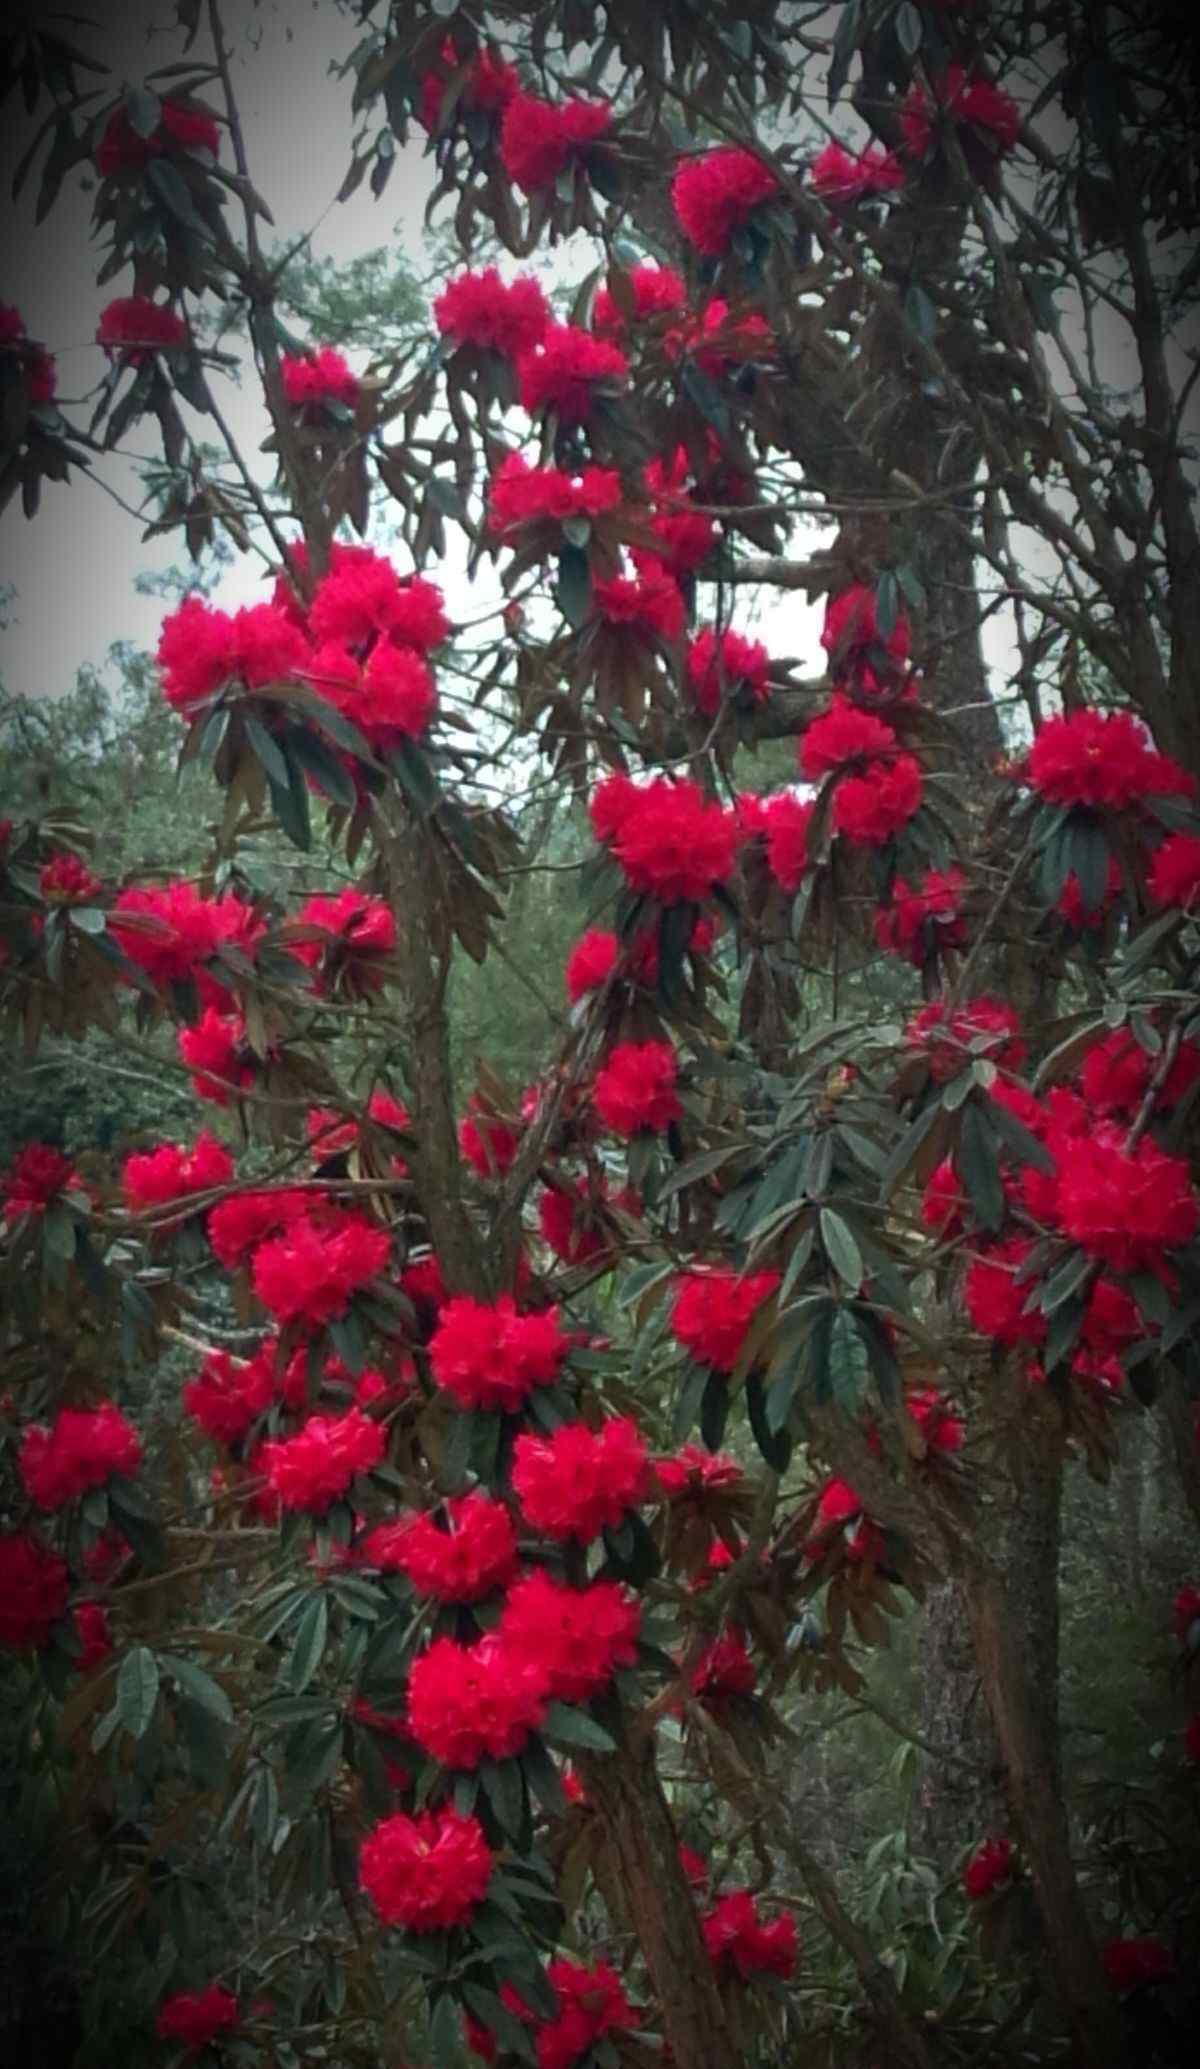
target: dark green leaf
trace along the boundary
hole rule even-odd
[[[610,1734],[582,1709],[556,1701],[548,1706],[542,1734],[553,1744],[607,1753],[616,1752],[616,1745]]]
[[[835,1404],[849,1416],[857,1416],[864,1402],[868,1367],[867,1349],[853,1311],[845,1307],[837,1309],[832,1318],[829,1352],[829,1384]]]
[[[716,1452],[720,1447],[724,1434],[730,1407],[730,1385],[727,1375],[714,1369],[708,1375],[700,1403],[699,1419],[702,1438],[709,1451]]]
[[[923,39],[923,23],[920,9],[910,0],[902,0],[894,18],[897,40],[905,56],[911,59],[916,56],[921,47]]]
[[[683,1442],[693,1428],[710,1376],[709,1368],[689,1359],[683,1369],[672,1421],[672,1440],[677,1444]]]
[[[856,1293],[861,1289],[864,1274],[861,1252],[852,1230],[844,1218],[829,1208],[821,1208],[819,1216],[820,1235],[829,1261],[838,1276],[851,1292]]]
[[[118,1672],[116,1688],[116,1703],[120,1722],[134,1739],[141,1739],[148,1728],[156,1708],[159,1688],[159,1670],[154,1654],[144,1645],[136,1645],[125,1655]]]
[[[988,1123],[988,1111],[976,1096],[967,1101],[963,1109],[957,1161],[975,1214],[983,1227],[992,1233],[1000,1229],[1005,1215],[1005,1198],[995,1137]]]
[[[786,1427],[787,1413],[790,1408],[790,1388],[786,1398],[782,1422],[773,1426],[770,1410],[773,1405],[771,1398],[779,1385],[778,1381],[773,1383],[769,1394],[765,1391],[761,1374],[753,1371],[748,1377],[746,1385],[747,1410],[751,1429],[766,1464],[778,1473],[785,1472],[791,1459],[792,1441]]]
[[[219,1720],[226,1723],[233,1723],[233,1708],[223,1688],[206,1672],[191,1662],[173,1655],[165,1653],[160,1655],[159,1664],[175,1681],[180,1689]]]
[[[585,623],[591,610],[592,596],[591,572],[587,554],[576,544],[566,544],[560,552],[554,593],[557,607],[573,629],[577,630]]]
[[[301,1694],[307,1688],[318,1668],[324,1653],[328,1631],[328,1603],[322,1592],[314,1596],[307,1606],[301,1619],[287,1664],[287,1683],[295,1694]]]

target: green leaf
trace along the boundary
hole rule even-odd
[[[221,1722],[232,1723],[234,1714],[229,1698],[222,1687],[206,1672],[191,1662],[163,1652],[159,1657],[159,1664],[175,1681],[179,1688]]]
[[[727,1375],[714,1369],[708,1375],[700,1403],[699,1419],[702,1438],[709,1452],[717,1452],[723,1439],[731,1402],[730,1383]]]
[[[856,1293],[861,1289],[864,1275],[862,1256],[852,1230],[844,1218],[829,1208],[821,1208],[819,1216],[820,1235],[829,1261],[838,1276],[851,1292]]]
[[[911,59],[919,52],[923,39],[923,21],[919,8],[910,0],[903,0],[897,9],[894,19],[895,31],[899,45],[905,56]]]
[[[288,754],[285,758],[288,780],[286,785],[281,785],[268,772],[268,782],[273,809],[283,831],[296,847],[305,852],[311,847],[311,828],[307,787],[302,771]]]
[[[136,135],[144,140],[149,139],[160,125],[162,118],[162,104],[157,94],[144,87],[136,87],[129,90],[125,97],[125,109],[129,123]]]
[[[1068,873],[1074,873],[1078,881],[1084,912],[1090,916],[1101,909],[1107,892],[1110,860],[1109,844],[1101,825],[1089,815],[1073,813],[1064,830],[1064,852]]]
[[[886,641],[894,630],[898,618],[900,602],[897,574],[890,568],[881,572],[876,583],[875,596],[876,624],[881,641]]]
[[[448,1421],[441,1459],[441,1480],[451,1492],[461,1487],[468,1471],[472,1448],[473,1418],[471,1411],[462,1411],[452,1415]]]
[[[611,1753],[617,1750],[615,1741],[606,1730],[584,1711],[574,1706],[555,1701],[548,1706],[542,1734],[553,1744]]]
[[[982,1105],[978,1097],[972,1097],[963,1107],[957,1161],[975,1213],[983,1227],[992,1232],[999,1230],[1004,1219],[1005,1199],[995,1138],[988,1122],[989,1108]]]
[[[288,1685],[294,1693],[301,1694],[307,1688],[318,1668],[324,1653],[328,1631],[328,1604],[324,1593],[319,1593],[309,1602],[300,1621],[287,1664],[286,1675]]]
[[[69,1263],[75,1256],[77,1224],[71,1211],[60,1202],[48,1207],[43,1217],[42,1240],[44,1249],[48,1255]]]
[[[714,382],[692,358],[686,358],[683,364],[681,383],[683,391],[720,438],[727,437],[732,426],[728,406]]]
[[[694,1426],[710,1376],[709,1368],[689,1359],[684,1366],[672,1420],[672,1441],[676,1444],[683,1442]]]
[[[116,1704],[120,1722],[133,1738],[141,1740],[148,1728],[156,1709],[159,1687],[159,1669],[154,1654],[144,1645],[136,1645],[124,1656],[118,1673],[116,1688]]]
[[[357,798],[354,782],[348,771],[320,738],[298,726],[288,732],[288,751],[305,773],[312,776],[326,796],[335,804],[348,811],[354,808]]]
[[[427,755],[409,739],[400,739],[388,756],[389,765],[420,815],[429,817],[441,799],[441,789]]]
[[[831,108],[838,99],[847,81],[852,60],[856,50],[861,29],[862,0],[847,0],[843,6],[833,41],[827,84],[828,103]]]
[[[1041,1290],[1040,1305],[1042,1313],[1051,1315],[1078,1291],[1094,1268],[1095,1260],[1085,1251],[1079,1250],[1072,1253],[1045,1282]]]
[[[829,1383],[835,1404],[848,1416],[858,1415],[865,1397],[868,1364],[867,1347],[860,1333],[856,1317],[850,1308],[837,1308],[832,1320],[829,1351]]]
[[[446,1991],[437,1998],[432,2011],[429,2029],[429,2047],[432,2069],[467,2069],[468,2059],[460,2010],[454,1998]]]
[[[481,1763],[479,1771],[482,1788],[491,1805],[502,1831],[510,1840],[518,1841],[527,1815],[525,1784],[520,1763],[515,1759],[486,1759]]]
[[[532,1736],[520,1757],[529,1790],[539,1801],[551,1817],[563,1817],[569,1808],[559,1768],[538,1736]]]
[[[785,1472],[790,1462],[793,1441],[786,1428],[787,1412],[790,1407],[791,1391],[789,1387],[784,1415],[780,1423],[773,1425],[769,1410],[772,1405],[760,1374],[752,1371],[746,1382],[746,1396],[748,1416],[752,1433],[764,1460],[771,1469],[779,1473]],[[779,1381],[773,1383],[770,1392],[773,1396]]]
[[[560,553],[554,593],[557,607],[572,628],[578,630],[589,617],[592,601],[591,571],[588,557],[578,544],[565,544]]]
[[[911,281],[905,293],[902,305],[903,318],[908,328],[924,342],[932,342],[937,330],[937,312],[928,294],[918,282]]]
[[[144,172],[144,179],[171,215],[206,243],[211,241],[208,228],[194,207],[188,185],[179,170],[163,157],[149,159]]]

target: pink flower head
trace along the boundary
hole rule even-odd
[[[388,1231],[349,1212],[321,1222],[297,1217],[282,1233],[261,1244],[254,1254],[252,1275],[255,1294],[280,1323],[296,1321],[315,1329],[344,1314],[352,1298],[384,1271],[392,1245]]]
[[[901,754],[889,762],[871,762],[861,775],[845,776],[838,782],[834,797],[833,822],[835,831],[865,845],[881,846],[903,828],[918,811],[924,790],[921,767],[911,755]]]
[[[932,100],[922,81],[913,81],[901,110],[900,120],[905,146],[910,155],[918,160],[927,156],[939,115],[981,133],[998,156],[1008,155],[1014,149],[1020,133],[1021,119],[1017,102],[989,81],[969,76],[961,64],[951,63],[932,83]]]
[[[780,191],[777,177],[753,154],[737,146],[724,146],[679,164],[672,179],[671,196],[677,221],[685,238],[703,256],[722,257],[730,248],[734,235],[748,225],[759,207],[775,198]]]
[[[110,357],[135,365],[141,365],[161,351],[185,346],[189,338],[186,322],[170,308],[147,297],[135,295],[113,300],[102,310],[96,333],[96,341]]]
[[[464,1295],[452,1298],[443,1305],[429,1351],[434,1380],[464,1408],[516,1412],[535,1387],[554,1383],[567,1349],[556,1306],[539,1313],[520,1314],[512,1297],[505,1294],[489,1305]]]
[[[769,697],[767,674],[769,663],[765,647],[729,629],[719,634],[706,627],[690,641],[687,663],[688,686],[697,708],[709,716],[715,716],[723,697],[742,705],[762,705]]]
[[[361,1845],[359,1870],[361,1883],[385,1924],[399,1926],[416,1933],[445,1930],[467,1924],[486,1893],[495,1861],[478,1820],[448,1806],[412,1817],[397,1813],[376,1825]]]
[[[571,163],[586,168],[588,151],[606,135],[613,122],[608,104],[573,98],[559,104],[550,103],[518,90],[506,105],[501,131],[501,163],[512,182],[528,195],[552,186]]]
[[[434,303],[434,319],[440,334],[451,339],[455,345],[496,352],[512,361],[542,342],[552,315],[539,281],[524,275],[506,283],[493,265],[479,272],[469,270],[450,281]]]
[[[214,1981],[201,1992],[179,1992],[165,1999],[159,2010],[155,2029],[159,2038],[180,2043],[191,2053],[207,2046],[222,2034],[234,2031],[241,2022],[237,2001],[233,1993]]]
[[[634,1665],[642,1613],[637,1599],[624,1587],[612,1581],[596,1581],[578,1589],[553,1580],[542,1569],[533,1569],[515,1582],[506,1599],[499,1628],[501,1642],[529,1665],[548,1698],[579,1704],[590,1702],[608,1683],[616,1669]]]
[[[342,354],[332,347],[324,346],[301,355],[283,355],[280,367],[285,397],[291,407],[300,409],[333,403],[352,410],[358,402],[361,384]]]
[[[475,1491],[446,1501],[440,1510],[378,1526],[361,1542],[360,1563],[387,1572],[405,1572],[417,1592],[443,1602],[474,1602],[509,1584],[517,1568],[517,1539],[506,1505]]]
[[[517,363],[521,406],[532,416],[553,410],[563,425],[586,423],[602,395],[621,389],[629,374],[628,360],[619,348],[574,325],[550,322],[537,344],[522,352]]]
[[[643,1497],[647,1482],[647,1448],[635,1424],[629,1417],[608,1417],[595,1432],[581,1421],[564,1425],[547,1437],[520,1434],[515,1445],[512,1481],[525,1518],[533,1528],[554,1539],[589,1543],[606,1527],[619,1528],[627,1511]]]
[[[356,1475],[368,1473],[383,1457],[386,1439],[383,1427],[353,1406],[340,1417],[311,1416],[293,1438],[265,1441],[255,1455],[254,1466],[266,1476],[267,1484],[285,1509],[324,1514],[333,1502],[345,1495]]]
[[[595,332],[617,340],[624,334],[628,321],[641,324],[656,316],[681,313],[687,306],[686,288],[681,276],[670,268],[643,263],[633,266],[628,275],[628,288],[634,306],[627,320],[610,288],[604,284],[597,290],[592,309],[592,324]]]
[[[799,764],[802,774],[813,783],[831,772],[870,758],[889,754],[896,746],[896,735],[893,728],[870,713],[859,709],[843,697],[836,697],[829,711],[807,727],[800,745]]]
[[[1038,729],[1025,764],[1028,783],[1050,803],[1114,810],[1126,809],[1148,795],[1161,794],[1174,787],[1173,765],[1155,751],[1142,723],[1126,710],[1105,714],[1089,708],[1046,720]]]
[[[436,1639],[415,1661],[409,1675],[407,1721],[412,1739],[434,1758],[454,1769],[474,1769],[485,1756],[503,1760],[520,1752],[544,1718],[547,1697],[544,1673],[538,1663],[494,1632],[468,1647],[447,1638]]]
[[[980,1843],[973,1853],[964,1870],[963,1881],[967,1896],[974,1901],[980,1900],[1012,1880],[1014,1869],[1012,1844],[1007,1838],[990,1838]]]
[[[3,1219],[11,1223],[25,1215],[39,1216],[65,1192],[78,1186],[80,1181],[68,1157],[49,1144],[31,1143],[18,1152],[8,1171],[0,1180],[0,1190],[4,1197]]]
[[[769,1271],[742,1275],[725,1267],[691,1270],[678,1281],[671,1317],[672,1335],[697,1361],[729,1375],[736,1367],[754,1316],[779,1288],[780,1273]]]
[[[875,915],[875,930],[878,946],[919,966],[927,960],[931,946],[938,950],[962,947],[967,939],[961,909],[967,886],[966,874],[954,864],[947,871],[927,870],[918,888],[909,885],[904,878],[897,877],[892,888],[892,903]]]
[[[897,190],[905,184],[904,169],[894,154],[876,145],[869,146],[861,153],[853,153],[832,139],[817,156],[811,165],[809,179],[814,193],[832,207],[841,207]]]
[[[1019,1071],[1028,1049],[1020,1034],[1019,1023],[1013,1009],[983,994],[950,1011],[942,1000],[932,1000],[910,1021],[904,1033],[908,1045],[924,1051],[934,1080],[943,1084],[959,1074],[977,1054],[985,1057],[1000,1069]]]
[[[741,1889],[721,1897],[702,1921],[704,1944],[714,1964],[729,1964],[745,1980],[757,1974],[771,1974],[786,1979],[792,1974],[798,1952],[795,1924],[789,1912],[768,1924],[763,1921],[752,1893]]]
[[[661,562],[652,556],[643,556],[637,574],[633,577],[621,575],[593,582],[594,611],[610,626],[623,628],[631,634],[673,645],[683,637],[686,615],[683,597],[675,578]]]
[[[1152,902],[1159,906],[1173,905],[1189,911],[1200,904],[1200,836],[1175,832],[1157,848],[1147,882],[1147,889]]]
[[[628,1042],[614,1046],[593,1085],[593,1102],[600,1119],[611,1132],[628,1140],[642,1131],[662,1133],[683,1114],[676,1090],[678,1059],[670,1042],[651,1041],[643,1043]]]
[[[699,786],[689,779],[656,778],[621,793],[621,813],[611,836],[613,852],[632,888],[657,898],[663,905],[701,901],[731,876],[742,836],[737,814],[707,799]],[[608,786],[601,785],[592,804],[592,822],[598,833],[608,822]]]

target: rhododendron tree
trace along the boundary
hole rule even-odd
[[[19,1832],[37,1834],[34,1909],[107,2059],[523,2061],[547,2069],[877,2062],[1178,2060],[1194,2012],[1197,1595],[1189,1553],[1161,1590],[1162,1684],[1094,1760],[1059,1723],[1061,1602],[1090,1546],[1091,1487],[1151,1451],[1199,1523],[1200,612],[1181,320],[1192,309],[1190,100],[1154,23],[1126,5],[661,6],[361,0],[349,104],[348,197],[419,163],[439,241],[422,337],[377,350],[373,324],[296,336],[221,0],[183,0],[179,52],[138,84],[39,22],[8,46],[31,129],[16,188],[38,168],[38,220],[81,166],[104,249],[85,349],[0,305],[3,500],[50,512],[73,477],[135,451],[154,535],[181,530],[197,579],[161,613],[152,671],[197,823],[140,860],[86,813],[89,782],[47,756],[0,827],[0,1005],[31,1072],[78,1040],[96,1078],[149,1083],[161,1126],[14,1125],[0,1185],[6,1369],[0,1409],[0,1644],[13,1677]],[[916,1863],[887,1836],[832,1872],[809,1826],[835,1701],[920,1753]],[[919,1659],[907,1725],[875,1688],[890,1628]],[[221,398],[236,375],[263,405],[267,438],[243,451]],[[511,973],[530,1000],[513,1076],[494,1008]],[[85,407],[61,369],[95,355]],[[891,1848],[887,1903],[865,1886]]]

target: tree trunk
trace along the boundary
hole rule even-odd
[[[919,1734],[941,1756],[922,1755],[909,1827],[910,1844],[916,1854],[931,1861],[944,1876],[968,1842],[1006,1829],[1008,1814],[1003,1765],[975,1654],[970,1620],[960,1584],[948,1580],[929,1593],[919,1645],[921,1702]]]

